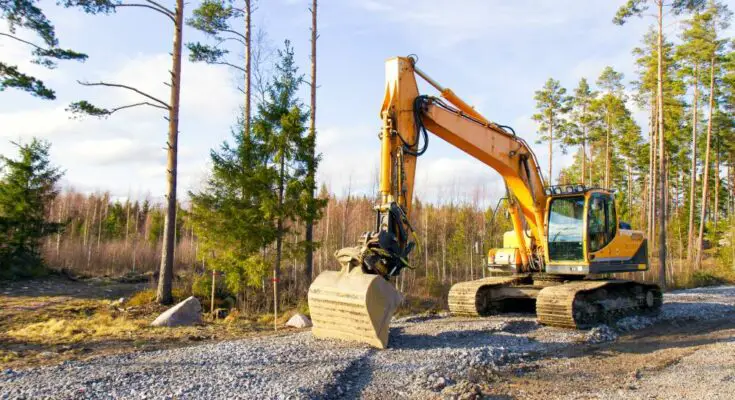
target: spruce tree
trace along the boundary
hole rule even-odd
[[[306,181],[311,154],[312,137],[308,136],[306,125],[308,113],[298,97],[298,91],[303,80],[294,61],[294,53],[290,43],[287,39],[283,49],[278,51],[279,60],[276,66],[272,80],[267,89],[266,99],[257,108],[257,113],[253,122],[253,136],[263,144],[263,150],[274,196],[264,199],[262,205],[267,219],[275,225],[275,259],[273,267],[274,299],[274,310],[276,314],[280,299],[279,290],[280,270],[283,248],[283,240],[289,229],[294,227],[298,221],[302,221],[307,212],[310,186]]]
[[[63,174],[58,167],[53,166],[49,158],[50,143],[34,139],[28,144],[16,144],[18,151],[18,158],[13,159],[0,155],[2,177],[0,179],[0,278],[29,277],[37,274],[43,270],[43,260],[41,256],[41,239],[58,232],[62,227],[61,223],[47,221],[47,211],[58,194],[57,183]]]
[[[205,258],[209,269],[225,273],[225,281],[231,292],[240,293],[246,286],[260,287],[267,270],[266,263],[260,251],[275,239],[275,225],[266,216],[262,204],[274,202],[271,184],[275,177],[266,166],[267,154],[264,150],[263,145],[245,132],[245,127],[241,120],[233,134],[232,144],[224,142],[219,149],[210,151],[212,170],[203,189],[197,192],[190,192],[191,204],[191,216],[194,230],[199,242],[201,258]]]

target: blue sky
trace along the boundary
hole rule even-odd
[[[612,24],[611,19],[624,0],[501,1],[497,0],[321,0],[319,12],[320,36],[318,44],[318,146],[323,158],[319,179],[339,195],[350,191],[368,193],[376,186],[378,151],[379,108],[384,89],[383,60],[396,55],[418,54],[420,68],[467,100],[489,119],[512,126],[531,143],[536,139],[536,127],[529,117],[534,113],[533,93],[551,76],[571,91],[582,76],[593,82],[607,64],[625,74],[626,83],[636,78],[631,50],[638,45],[652,18],[634,19],[623,28]],[[75,80],[102,80],[132,85],[167,99],[166,85],[172,28],[163,16],[140,9],[122,9],[114,16],[91,16],[58,7],[53,1],[41,1],[41,5],[56,26],[61,45],[88,53],[90,57],[86,63],[62,62],[56,70],[45,70],[29,63],[28,48],[0,37],[1,58],[36,74],[57,91],[57,101],[43,101],[13,90],[0,93],[0,154],[13,154],[11,142],[36,136],[52,142],[52,159],[66,170],[65,184],[84,192],[109,190],[114,196],[161,198],[165,188],[165,138],[167,125],[160,110],[142,108],[121,112],[105,120],[74,120],[63,110],[72,100],[87,99],[102,106],[124,105],[136,96],[116,89],[80,87]],[[180,132],[179,195],[198,188],[207,173],[209,150],[228,138],[243,98],[237,90],[237,76],[225,67],[184,62]],[[417,195],[434,200],[492,198],[504,192],[498,174],[434,137],[427,154],[418,161]],[[252,20],[256,26],[267,32],[269,44],[278,49],[286,38],[292,40],[302,73],[309,73],[309,0],[260,0]],[[548,147],[535,146],[542,167],[548,164]],[[555,171],[572,160],[557,149]],[[187,28],[184,41],[204,40],[198,33]],[[669,17],[667,34],[676,35],[680,26]],[[187,14],[199,3],[191,1]]]

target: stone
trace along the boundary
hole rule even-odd
[[[306,316],[300,313],[296,313],[287,321],[286,326],[298,328],[307,328],[312,326],[311,320]]]
[[[151,324],[153,326],[165,326],[169,327],[193,325],[201,322],[201,305],[198,299],[192,296],[172,307],[157,317]]]

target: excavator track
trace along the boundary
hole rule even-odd
[[[460,316],[484,316],[492,314],[497,310],[502,308],[502,298],[493,298],[492,293],[493,289],[510,286],[518,285],[524,283],[528,277],[524,275],[517,275],[513,276],[505,276],[491,277],[454,284],[451,288],[448,295],[448,304],[451,315]]]
[[[662,303],[662,294],[660,288],[655,285],[623,280],[585,280],[565,283],[561,285],[547,287],[540,291],[536,300],[536,312],[539,323],[546,325],[576,329],[585,329],[601,323],[609,323],[622,318],[633,315],[649,314],[658,312]]]

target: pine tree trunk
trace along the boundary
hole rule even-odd
[[[585,185],[586,164],[587,154],[586,146],[587,134],[587,128],[586,124],[584,125],[583,125],[582,148],[582,158],[581,181],[581,185]],[[586,107],[584,110],[583,108],[583,113],[587,112],[586,111]]]
[[[693,112],[692,121],[691,161],[690,182],[688,234],[687,251],[687,261],[691,263],[694,251],[694,226],[695,220],[694,216],[695,212],[696,185],[697,139],[698,109],[699,65],[697,61],[694,67],[694,90],[692,108]]]
[[[177,165],[179,110],[181,77],[182,34],[184,17],[183,12],[184,0],[176,0],[174,38],[173,43],[170,100],[169,109],[169,124],[168,141],[166,213],[163,237],[163,242],[156,301],[161,304],[169,304],[173,302],[172,290],[174,255],[176,214],[177,208],[176,192],[177,188]]]
[[[245,135],[249,136],[251,128],[251,75],[252,61],[251,41],[251,21],[252,7],[251,0],[245,0],[244,8],[245,14],[245,94],[244,117],[244,127]]]
[[[313,267],[313,250],[314,246],[313,235],[314,214],[316,210],[313,209],[316,189],[315,146],[316,89],[316,74],[317,66],[316,62],[317,50],[316,43],[318,35],[317,32],[317,0],[313,0],[311,10],[312,17],[311,40],[311,79],[309,137],[312,144],[308,162],[308,174],[307,181],[311,183],[312,187],[308,188],[310,200],[309,205],[310,209],[307,213],[307,217],[305,223],[305,239],[306,243],[305,264],[305,275],[307,284],[311,283]]]
[[[714,109],[714,84],[715,58],[714,53],[711,58],[710,79],[710,92],[706,142],[705,153],[705,158],[703,166],[703,184],[698,239],[696,257],[694,265],[697,270],[701,269],[704,230],[707,208],[710,161],[710,151]]]
[[[665,153],[665,142],[663,104],[663,4],[663,0],[658,0],[658,61],[657,66],[658,70],[657,85],[658,108],[659,162],[659,184],[660,188],[658,229],[659,231],[659,284],[662,290],[666,290],[666,254],[667,250],[666,241],[666,213],[665,178],[666,174]]]
[[[714,235],[713,236],[715,245],[717,242],[717,228],[718,222],[719,206],[720,176],[720,160],[719,156],[720,152],[719,141],[719,137],[716,138],[715,153],[715,169],[714,178],[715,182],[714,195],[714,204],[712,216],[713,216]]]
[[[548,184],[550,187],[553,183],[552,172],[553,145],[553,118],[550,117],[549,122],[549,171]]]
[[[609,190],[610,184],[610,132],[612,128],[610,118],[610,111],[607,114],[607,128],[606,132],[605,153],[605,164],[604,187]]]
[[[658,168],[657,164],[658,142],[658,102],[656,98],[652,103],[652,109],[653,127],[650,150],[650,169],[651,173],[650,192],[650,201],[649,234],[651,249],[651,253],[656,246],[657,241],[656,236],[657,199],[658,187]]]

